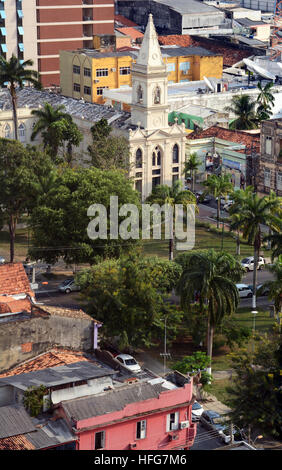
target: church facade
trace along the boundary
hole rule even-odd
[[[172,186],[173,182],[177,180],[185,181],[183,173],[185,158],[185,147],[186,137],[185,124],[177,124],[169,125],[168,120],[169,109],[167,96],[168,74],[161,52],[151,14],[149,19],[137,60],[132,66],[132,92],[131,123],[128,137],[131,157],[130,168],[130,177],[135,181],[135,187],[142,195],[142,200],[149,196],[154,186],[161,184]]]

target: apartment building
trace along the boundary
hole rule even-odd
[[[277,196],[282,196],[282,118],[274,119],[262,122],[261,131],[261,155],[259,161],[259,176],[258,191],[262,194],[268,194],[271,190],[276,192]]]
[[[114,0],[30,0],[26,1],[18,0],[1,0],[0,5],[0,30],[1,36],[0,40],[1,54],[8,58],[14,53],[21,60],[33,59],[34,68],[40,72],[41,80],[44,87],[59,86],[60,82],[59,51],[61,50],[93,47],[93,35],[98,34],[114,35]]]
[[[131,71],[132,66],[136,61],[139,51],[132,48],[130,50],[122,51],[113,51],[111,52],[85,49],[81,50],[63,51],[60,52],[60,66],[61,90],[63,95],[79,99],[82,98],[86,101],[104,104],[103,90],[108,89],[117,89],[130,86],[132,85]],[[161,49],[162,56],[168,72],[168,83],[181,83],[203,79],[203,76],[222,78],[223,60],[221,55],[206,50],[200,47],[187,47],[163,46]]]

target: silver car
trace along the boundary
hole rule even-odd
[[[80,286],[77,286],[75,283],[74,278],[69,278],[62,282],[59,287],[59,291],[68,294],[72,292],[79,291],[80,291]]]

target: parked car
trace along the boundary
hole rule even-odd
[[[204,411],[204,408],[196,401],[195,401],[192,406],[192,422],[199,421],[201,416]]]
[[[252,297],[253,293],[252,289],[248,285],[244,284],[236,284],[236,286],[239,292],[239,297],[242,298],[247,298]]]
[[[264,286],[263,284],[259,284],[257,287],[257,295],[260,296],[265,296],[269,295],[270,289],[268,286]]]
[[[204,195],[204,191],[200,191],[202,190],[195,192],[196,198],[197,203],[209,203],[212,199],[213,198],[209,195]]]
[[[115,357],[122,365],[128,369],[133,372],[140,372],[141,370],[141,368],[137,361],[130,355],[126,354],[120,354]]]
[[[223,442],[227,444],[231,441],[230,431],[230,427],[227,421],[227,417],[221,415],[215,411],[211,410],[205,410],[200,417],[200,421],[205,428],[209,430],[216,431]],[[234,427],[233,432],[234,440],[242,440],[242,436],[238,429]]]
[[[59,285],[59,291],[64,293],[68,294],[72,292],[78,291],[80,290],[80,286],[76,285],[74,279],[75,278],[68,278]]]
[[[253,271],[254,269],[254,257],[247,257],[249,258],[244,258],[241,262],[241,266],[247,271]],[[265,260],[263,257],[259,257],[258,262],[258,268],[259,270],[263,269],[266,263],[265,264]]]
[[[0,257],[0,264],[4,264],[5,262],[5,258],[1,256]]]
[[[231,206],[232,206],[234,202],[231,200],[227,201],[223,206],[223,210],[228,211]]]

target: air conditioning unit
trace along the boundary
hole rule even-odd
[[[113,72],[116,72],[116,68],[111,68],[112,73]]]
[[[180,422],[180,429],[184,429],[189,427],[189,422],[188,420],[186,421]]]
[[[130,449],[136,449],[137,448],[137,444],[135,441],[134,443],[130,443],[129,446]]]
[[[96,79],[95,78],[94,83],[99,83],[99,81],[100,80]]]
[[[184,70],[182,71],[183,75],[188,75],[188,70]]]
[[[178,440],[179,439],[179,435],[177,434],[170,434],[169,437],[170,442],[171,441]]]

